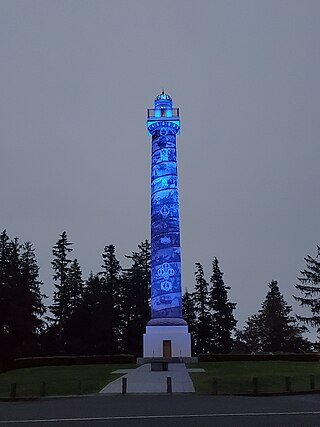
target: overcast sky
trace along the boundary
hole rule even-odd
[[[267,284],[273,279],[278,280],[280,288],[297,313],[302,312],[292,299],[294,284],[307,254],[316,256],[316,244],[320,244],[319,226],[320,212],[319,186],[320,170],[320,1],[248,0],[237,1],[143,0],[0,0],[0,229],[7,229],[9,236],[34,242],[45,293],[52,295],[52,248],[62,231],[66,231],[86,277],[100,270],[104,245],[115,244],[120,262],[126,266],[125,255],[136,249],[139,242],[150,237],[150,140],[146,131],[146,108],[152,108],[154,99],[164,86],[181,112],[181,132],[178,142],[183,288],[194,289],[194,262],[201,261],[209,280],[212,258],[218,257],[225,281],[231,287],[230,299],[238,303],[236,313],[240,327],[246,318],[258,310],[267,292]]]

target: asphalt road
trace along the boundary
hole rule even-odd
[[[185,427],[228,426],[252,426],[311,427],[320,426],[320,395],[315,394],[305,395],[261,397],[221,396],[209,396],[186,394],[163,395],[111,395],[87,396],[67,398],[47,398],[20,401],[0,402],[0,427],[7,426],[42,426],[63,427],[67,426],[76,427],[85,426],[136,427],[165,427],[181,426]]]

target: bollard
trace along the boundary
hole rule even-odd
[[[81,395],[82,393],[82,381],[80,380],[78,380],[78,395]]]
[[[40,396],[45,396],[46,394],[46,382],[44,381],[41,382],[40,392]]]
[[[168,362],[167,361],[163,361],[162,364],[162,371],[168,371]]]
[[[212,386],[213,394],[216,395],[218,395],[218,380],[214,378],[213,377]]]
[[[122,379],[122,394],[126,394],[127,392],[127,379],[128,378],[124,377]]]
[[[171,377],[167,377],[167,393],[172,393],[172,379]]]
[[[12,383],[11,385],[10,396],[11,398],[15,398],[16,396],[17,385],[16,383]]]
[[[315,390],[315,377],[314,375],[310,375],[310,388],[311,390]]]
[[[258,379],[257,377],[253,377],[253,394],[256,394],[254,395],[258,394]]]
[[[291,377],[287,376],[285,377],[286,389],[287,392],[291,392]]]

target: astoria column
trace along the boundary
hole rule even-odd
[[[180,253],[180,231],[178,189],[177,156],[176,149],[176,135],[180,135],[180,119],[179,108],[173,108],[173,102],[171,97],[163,91],[154,101],[154,109],[147,109],[147,125],[148,133],[152,140],[151,190],[151,320],[148,322],[144,336],[144,357],[191,357],[191,343],[187,325],[182,316],[181,258]]]

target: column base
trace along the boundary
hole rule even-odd
[[[158,325],[150,326],[146,325],[146,332],[143,336],[143,357],[148,358],[159,357],[163,358],[182,357],[191,357],[191,337],[187,325]]]

